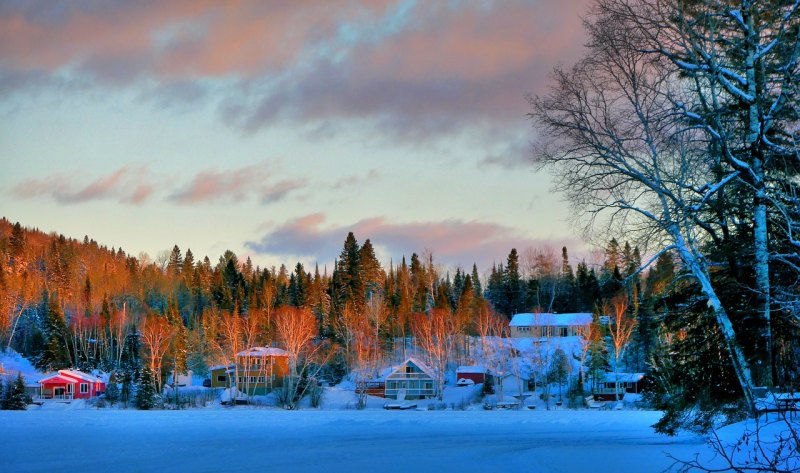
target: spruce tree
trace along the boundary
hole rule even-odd
[[[42,332],[44,336],[44,348],[36,364],[39,369],[46,371],[52,371],[70,367],[70,358],[68,349],[65,342],[67,331],[66,323],[59,303],[55,294],[47,298],[47,311]]]
[[[117,382],[117,377],[115,372],[112,372],[109,378],[104,395],[106,401],[112,406],[120,400],[120,391]]]
[[[20,371],[17,376],[13,381],[11,377],[7,377],[3,391],[2,402],[2,409],[7,410],[26,410],[28,402],[28,397],[25,391],[25,383]]]
[[[137,390],[136,394],[135,403],[136,408],[142,410],[148,410],[157,406],[157,396],[152,372],[146,365],[142,370],[141,377],[137,386]]]

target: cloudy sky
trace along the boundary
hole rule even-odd
[[[165,1],[0,1],[0,213],[13,221],[78,238],[88,235],[101,243],[152,256],[175,245],[215,259],[227,248],[262,265],[297,262],[331,264],[349,230],[361,241],[370,237],[384,261],[428,249],[442,264],[485,267],[504,258],[511,247],[567,246],[578,255],[583,245],[566,220],[569,207],[551,192],[549,175],[535,172],[530,162],[532,134],[525,94],[545,93],[553,66],[572,63],[582,52],[582,17],[589,0],[408,1],[404,0],[236,1],[175,0]]]

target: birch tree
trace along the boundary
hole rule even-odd
[[[436,396],[439,400],[443,400],[446,367],[455,347],[455,319],[448,311],[440,309],[432,309],[429,314],[419,313],[414,315],[412,322],[412,330],[419,346],[423,349],[427,363],[434,372],[436,379]]]
[[[673,109],[686,125],[700,131],[715,162],[717,176],[735,175],[729,186],[736,186],[735,200],[746,203],[752,240],[747,259],[753,261],[754,287],[759,306],[758,315],[762,320],[762,343],[766,352],[758,362],[767,369],[758,381],[771,387],[775,377],[772,328],[773,292],[778,294],[779,309],[797,309],[798,292],[772,287],[772,280],[777,270],[792,272],[795,283],[800,272],[800,246],[798,212],[798,127],[798,57],[800,53],[800,2],[793,0],[705,0],[690,2],[671,0],[601,0],[598,5],[609,19],[637,37],[638,48],[656,61],[666,60],[685,93],[672,102]],[[717,239],[727,238],[722,229],[707,227]],[[723,207],[716,212],[729,213]]]
[[[588,232],[601,225],[608,230],[625,230],[626,234],[637,236],[642,245],[676,251],[684,267],[697,281],[707,299],[708,306],[722,333],[745,400],[753,407],[751,369],[728,313],[714,287],[702,246],[709,241],[708,222],[701,219],[701,212],[720,189],[741,174],[737,169],[719,176],[716,163],[710,159],[700,130],[685,127],[677,118],[674,105],[685,92],[672,81],[668,61],[640,51],[632,44],[637,37],[602,15],[589,25],[590,49],[586,57],[570,69],[557,69],[554,75],[555,83],[549,96],[531,98],[532,114],[542,138],[536,152],[539,162],[554,172],[557,186],[573,204],[575,217]]]
[[[615,394],[618,402],[620,400],[619,393],[619,366],[621,362],[631,338],[635,327],[637,323],[635,319],[628,315],[628,304],[624,295],[618,295],[605,305],[605,312],[610,316],[609,331],[614,351]]]

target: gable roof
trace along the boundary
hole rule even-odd
[[[279,348],[269,347],[253,347],[246,350],[244,350],[236,354],[237,357],[266,357],[270,356],[275,357],[275,356],[288,357],[288,353],[284,350]]]
[[[76,370],[59,370],[58,373],[62,375],[67,376],[83,381],[94,383],[101,383],[105,381],[93,375],[89,374]]]
[[[397,373],[404,367],[411,363],[417,367],[425,374],[431,378],[435,379],[433,372],[427,365],[417,358],[412,356],[408,358],[400,365],[394,368],[387,378],[393,374]]]
[[[55,374],[50,376],[43,378],[37,382],[40,384],[50,384],[54,383],[73,384],[80,381],[71,377],[65,376],[59,374]]]
[[[592,322],[592,313],[565,313],[561,314],[555,313],[519,313],[514,315],[509,325],[518,327],[523,326],[531,327],[532,326],[576,326],[587,325]]]

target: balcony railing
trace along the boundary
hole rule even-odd
[[[393,380],[416,379],[425,379],[430,380],[431,378],[430,376],[424,373],[393,373],[386,378]]]

